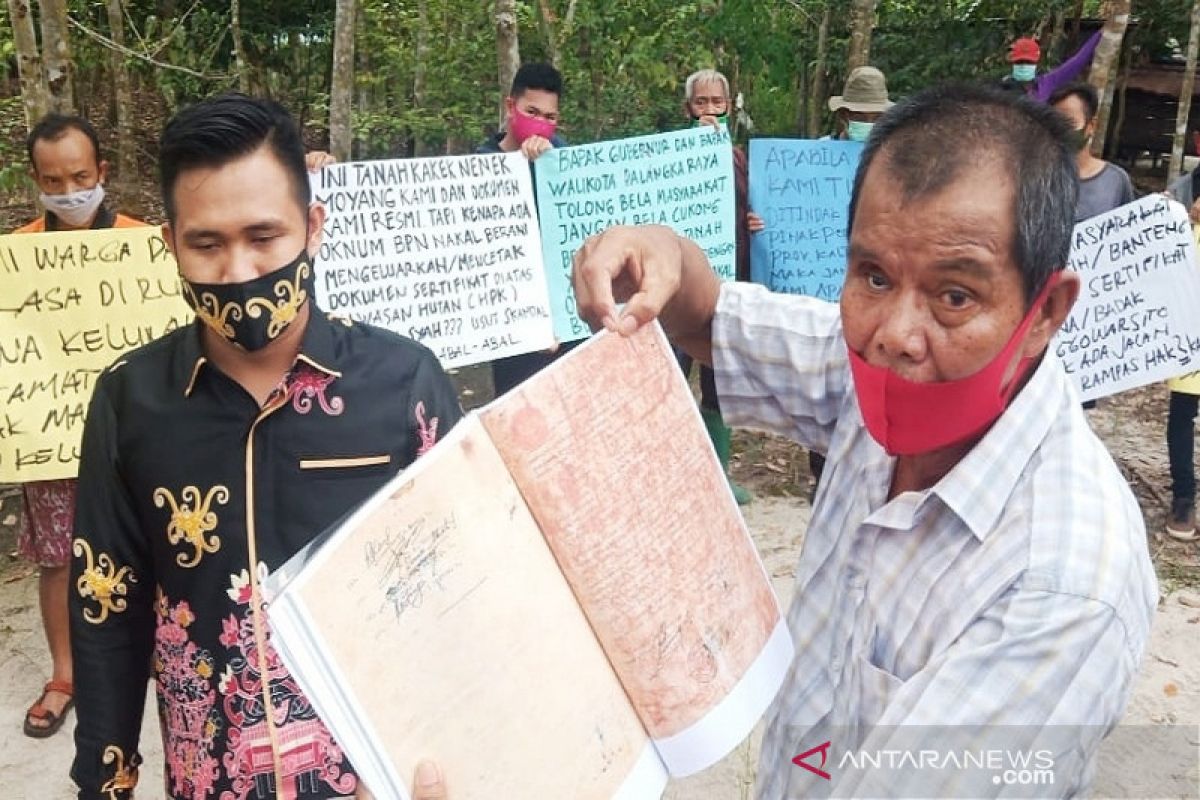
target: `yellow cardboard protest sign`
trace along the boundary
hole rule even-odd
[[[1172,391],[1195,395],[1200,395],[1200,370],[1172,379],[1167,382],[1169,387]]]
[[[98,375],[125,353],[188,323],[192,315],[181,295],[176,266],[157,227],[150,226],[90,231],[10,235],[0,236],[0,483],[76,477],[81,437],[88,404]]]

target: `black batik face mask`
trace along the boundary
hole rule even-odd
[[[184,298],[200,320],[224,339],[247,351],[257,351],[276,339],[292,324],[314,291],[315,281],[310,257],[305,248],[293,261],[263,276],[239,283],[204,284],[191,282],[181,276]]]

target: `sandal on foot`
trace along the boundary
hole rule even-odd
[[[51,680],[45,686],[42,694],[37,701],[28,709],[23,727],[24,734],[33,738],[48,738],[57,732],[62,726],[68,713],[72,708],[74,704],[72,683],[63,681]],[[56,714],[43,705],[47,695],[52,691],[67,695],[68,698],[60,713]],[[47,724],[41,726],[33,724],[34,720],[39,721],[46,720]]]

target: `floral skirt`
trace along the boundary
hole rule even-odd
[[[24,512],[18,525],[17,541],[19,554],[42,567],[60,567],[69,564],[71,556],[71,546],[77,481],[73,479],[63,479],[27,483],[23,485]]]

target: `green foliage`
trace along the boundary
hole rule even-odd
[[[27,157],[25,151],[25,128],[24,115],[20,97],[0,99],[0,196],[18,197],[26,193],[33,186],[28,174]]]
[[[827,95],[841,93],[850,31],[848,0],[517,0],[520,46],[524,61],[557,59],[565,80],[561,131],[571,142],[611,138],[683,127],[682,90],[684,78],[693,70],[714,65],[730,77],[754,126],[740,129],[738,135],[796,135],[811,106],[825,113],[821,133],[828,131]],[[497,129],[502,88],[498,85],[494,0],[361,0],[357,28],[354,121],[356,158],[466,151]],[[235,62],[229,0],[125,0],[127,47],[144,57],[128,56],[144,118],[157,122],[182,104],[240,84],[283,101],[308,125],[312,146],[322,146],[327,117],[335,3],[330,0],[241,0],[241,29],[246,61],[240,73]],[[1006,47],[1016,36],[1040,33],[1050,64],[1068,55],[1079,42],[1069,37],[1076,0],[879,0],[870,60],[886,72],[894,98],[943,79],[996,80],[1007,71]],[[1132,37],[1137,59],[1167,55],[1169,41],[1186,42],[1189,0],[1136,0]],[[110,50],[72,28],[77,93],[83,113],[112,118]],[[105,0],[70,0],[71,17],[100,35],[110,36]],[[817,29],[826,6],[832,10],[822,97],[809,96],[817,60]],[[0,55],[13,55],[6,4],[0,4]],[[22,120],[19,104],[3,108],[4,120]],[[1101,0],[1085,0],[1084,17],[1097,15]],[[152,148],[155,124],[145,125],[145,148]]]

